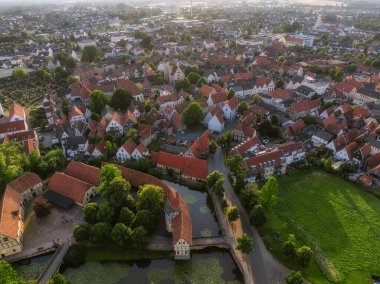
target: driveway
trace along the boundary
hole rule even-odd
[[[284,279],[287,275],[289,271],[288,269],[274,258],[266,248],[261,238],[256,229],[252,226],[250,226],[249,218],[238,197],[231,185],[227,177],[228,169],[225,165],[224,160],[224,154],[221,148],[219,146],[215,154],[209,157],[208,163],[209,167],[209,172],[217,170],[226,175],[224,187],[226,196],[230,199],[232,203],[238,207],[240,214],[240,218],[244,232],[248,234],[253,240],[253,250],[249,255],[251,267],[255,283],[260,284],[269,284],[284,283]]]

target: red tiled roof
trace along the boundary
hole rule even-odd
[[[356,117],[360,117],[364,119],[365,119],[370,116],[368,108],[364,107],[355,107],[353,111],[353,115]]]
[[[239,98],[238,100],[237,96],[233,96],[228,102],[228,104],[231,110],[232,110],[238,107],[239,103]]]
[[[13,115],[17,115],[21,117],[25,118],[25,109],[20,105],[16,103],[13,103],[10,108],[9,111],[9,117],[12,117]]]
[[[64,172],[65,174],[73,177],[88,183],[95,186],[99,186],[100,182],[100,169],[89,165],[72,160],[68,165]]]
[[[204,95],[208,96],[214,92],[215,92],[215,89],[207,85],[203,84],[200,89],[201,90],[199,90],[202,95]]]
[[[256,172],[256,173],[260,171],[262,166],[266,163],[270,163],[274,162],[274,164],[277,168],[281,163],[281,159],[283,156],[283,152],[280,150],[276,149],[276,150],[269,152],[264,153],[250,158],[245,161],[247,168],[252,171]],[[252,168],[253,166],[257,167],[253,170]]]
[[[48,189],[67,197],[73,200],[78,204],[82,204],[86,193],[86,192],[94,186],[90,184],[81,180],[65,174],[61,172],[55,172],[49,181],[48,185]]]
[[[321,103],[320,99],[315,99],[317,100],[313,100],[309,101],[310,100],[299,101],[293,102],[290,106],[291,111],[294,113],[299,113],[312,110],[313,109],[320,107]]]
[[[211,99],[214,104],[216,104],[227,101],[227,94],[223,92],[217,92],[219,93],[215,93],[211,94]]]
[[[254,78],[254,74],[249,72],[245,72],[247,73],[235,73],[233,76],[235,80],[241,80],[250,79]]]
[[[24,131],[28,130],[27,124],[26,124],[25,120],[16,120],[18,121],[0,123],[0,134],[12,133],[17,132]]]
[[[76,106],[74,106],[70,111],[69,115],[69,119],[70,121],[72,117],[77,116],[83,116],[83,112]]]
[[[187,151],[190,151],[193,155],[194,157],[199,158],[200,158],[201,154],[206,152],[208,150],[208,146],[212,138],[211,131],[209,130],[205,130],[199,138],[198,140],[194,141],[194,142],[189,148]]]
[[[127,80],[123,79],[118,79],[116,83],[117,88],[121,88],[126,90],[131,93],[132,96],[137,96],[141,94],[141,90],[137,87],[135,83],[128,79]]]
[[[26,172],[21,176],[16,179],[7,185],[3,195],[0,201],[0,233],[13,239],[17,239],[17,234],[19,230],[18,223],[19,225],[19,214],[21,197],[22,193],[31,188],[37,185],[42,182],[38,175],[30,172]]]
[[[161,152],[152,152],[151,156],[153,161],[158,165],[160,165],[166,168],[176,169],[181,171],[182,175],[198,179],[206,179],[208,172],[208,165],[206,160],[197,159],[180,156],[160,151]]]
[[[257,136],[255,136],[233,148],[231,152],[234,154],[237,154],[243,157],[246,156],[246,152],[252,147],[261,145],[261,143]]]
[[[122,146],[129,155],[131,155],[134,150],[135,150],[137,146],[134,141],[131,138],[127,140]]]
[[[275,90],[270,93],[269,92],[269,96],[271,96],[271,97],[285,100],[290,98],[290,96],[288,92],[288,91],[285,90],[280,88],[276,88]]]

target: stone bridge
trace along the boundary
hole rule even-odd
[[[207,247],[216,247],[228,249],[230,248],[233,242],[233,239],[229,237],[223,236],[218,236],[214,237],[193,237],[192,242],[191,250],[199,250],[203,249]]]

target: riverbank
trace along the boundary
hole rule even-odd
[[[88,247],[86,261],[125,261],[130,260],[153,259],[167,259],[173,257],[173,251],[160,251],[144,250],[122,249],[118,248],[92,247]]]

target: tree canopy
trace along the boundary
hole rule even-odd
[[[18,274],[8,262],[1,260],[0,261],[0,283],[4,283],[5,284],[9,283],[14,284],[24,284],[25,282],[22,278],[22,277],[18,275]]]
[[[237,238],[237,247],[235,247],[243,253],[243,254],[247,255],[251,252],[253,244],[252,239],[245,233],[243,233],[242,236]]]
[[[124,89],[118,88],[114,91],[112,98],[111,99],[110,105],[116,110],[126,111],[127,109],[130,105],[132,100],[132,96],[131,93]]]
[[[204,113],[199,103],[197,102],[191,102],[184,110],[182,114],[182,118],[184,123],[190,128],[194,128],[201,124],[204,118]]]
[[[148,184],[141,187],[140,188],[138,192],[137,208],[140,210],[147,210],[151,212],[152,216],[156,216],[162,211],[164,203],[164,192],[162,188],[158,186]]]
[[[101,91],[97,90],[94,90],[90,95],[90,109],[91,111],[96,113],[99,115],[104,107],[109,103],[109,99],[107,95]]]
[[[261,204],[266,210],[271,210],[276,203],[277,203],[279,186],[276,178],[272,176],[271,175],[262,188],[259,196]]]
[[[99,55],[96,46],[85,46],[82,53],[81,57],[81,61],[84,62],[89,62],[87,63],[95,62]]]
[[[29,76],[29,74],[22,68],[16,68],[12,71],[12,75],[18,80],[22,81],[26,80]]]

